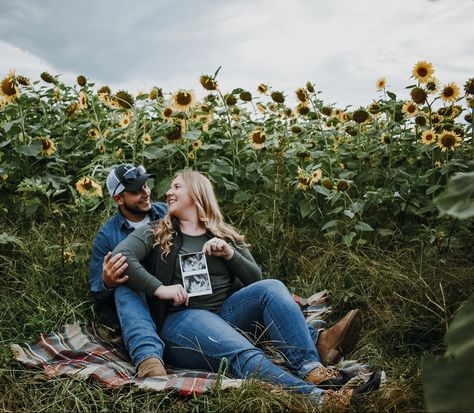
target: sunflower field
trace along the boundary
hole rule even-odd
[[[349,245],[398,235],[406,241],[423,238],[442,245],[453,225],[438,218],[433,200],[454,173],[471,169],[474,152],[473,126],[474,78],[468,80],[462,89],[454,83],[441,84],[433,75],[434,69],[429,62],[421,61],[412,70],[413,85],[406,86],[411,99],[403,100],[387,89],[385,78],[375,82],[379,97],[367,106],[351,110],[324,104],[311,81],[295,91],[296,105],[290,106],[284,93],[264,84],[258,86],[256,94],[239,88],[223,95],[215,76],[201,75],[200,82],[207,95],[198,102],[194,91],[180,90],[168,95],[158,88],[133,96],[125,91],[112,92],[106,85],[97,89],[82,75],[77,77],[77,85],[67,85],[48,73],[41,73],[41,80],[32,81],[11,71],[2,81],[0,108],[0,189],[2,196],[1,213],[61,218],[64,212],[88,211],[104,204],[103,183],[111,165],[123,162],[141,163],[158,175],[157,198],[164,194],[170,175],[182,168],[192,168],[207,172],[216,185],[227,211],[271,211],[267,228],[274,233],[288,224],[311,225],[320,236],[336,238]]]
[[[111,166],[126,162],[141,164],[154,174],[153,200],[162,201],[172,176],[180,169],[190,168],[205,172],[213,182],[226,217],[247,234],[255,256],[268,274],[300,274],[286,280],[293,290],[302,295],[321,287],[335,292],[336,309],[341,312],[356,305],[367,310],[371,331],[361,344],[366,353],[383,365],[388,354],[392,374],[410,378],[405,384],[395,381],[389,399],[375,400],[368,410],[422,410],[420,359],[425,352],[439,353],[449,320],[471,292],[474,232],[472,222],[439,215],[435,201],[455,174],[474,170],[474,76],[461,85],[437,80],[432,63],[420,60],[408,73],[405,91],[390,91],[384,77],[374,82],[375,100],[362,107],[339,107],[324,102],[316,84],[308,82],[290,95],[262,82],[252,91],[239,88],[224,93],[219,87],[218,73],[199,76],[200,90],[178,90],[171,93],[155,87],[145,92],[114,91],[105,85],[96,85],[80,74],[75,85],[64,84],[59,77],[45,72],[34,80],[12,71],[2,76],[0,94],[0,266],[7,276],[0,285],[4,295],[0,309],[11,321],[2,321],[1,338],[7,342],[33,338],[41,331],[57,328],[66,322],[94,318],[86,277],[91,244],[96,230],[115,209],[104,185]],[[4,347],[0,352],[5,373],[0,374],[0,385],[15,389],[14,397],[2,402],[6,411],[34,409],[35,390],[25,390],[28,380],[9,369],[10,352]],[[64,382],[48,387],[51,398],[65,397]],[[93,409],[111,409],[111,396],[101,394],[104,402]],[[222,400],[206,399],[209,408],[220,409]],[[177,404],[172,411],[188,411],[190,405]],[[142,408],[147,408],[150,396],[141,394]],[[59,407],[49,398],[43,408]],[[17,291],[29,291],[26,297],[17,298]],[[85,392],[80,384],[71,394]],[[77,396],[64,409],[78,403]],[[123,395],[123,404],[133,395]],[[57,298],[68,297],[68,303]]]

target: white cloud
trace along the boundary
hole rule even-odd
[[[378,77],[386,77],[393,90],[402,97],[409,94],[404,88],[410,83],[411,68],[419,60],[431,60],[442,83],[455,81],[461,84],[474,75],[473,37],[470,25],[474,4],[473,0],[439,1],[417,0],[340,0],[333,2],[322,0],[274,0],[223,2],[217,0],[145,1],[132,4],[126,0],[69,2],[50,0],[44,2],[0,0],[1,9],[8,11],[0,19],[1,55],[0,69],[3,73],[13,66],[20,72],[27,65],[28,75],[36,79],[43,70],[66,74],[63,78],[75,79],[76,74],[82,73],[98,84],[107,84],[115,89],[124,88],[131,91],[146,90],[156,85],[170,92],[180,88],[200,89],[198,78],[203,73],[211,73],[222,66],[218,80],[225,92],[240,86],[254,92],[259,82],[267,83],[293,97],[293,91],[309,80],[314,82],[326,102],[336,102],[341,106],[366,104],[378,96],[374,85]]]

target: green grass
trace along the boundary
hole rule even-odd
[[[291,228],[273,242],[262,235],[260,228],[251,227],[246,230],[253,250],[268,276],[282,279],[292,291],[304,296],[323,289],[331,290],[334,311],[329,321],[335,321],[349,309],[360,308],[364,315],[364,329],[356,350],[350,356],[386,371],[389,381],[386,389],[366,398],[362,411],[419,411],[424,409],[420,366],[424,354],[438,354],[443,351],[442,340],[448,322],[473,288],[472,265],[467,259],[450,254],[441,256],[431,249],[402,248],[382,249],[373,245],[353,250],[335,243],[315,241],[308,230]],[[92,382],[63,377],[46,381],[38,370],[28,369],[12,359],[10,344],[36,340],[39,333],[59,329],[63,324],[96,319],[87,283],[88,264],[94,233],[105,217],[105,213],[93,219],[69,218],[64,225],[57,222],[2,222],[2,230],[15,238],[0,246],[0,315],[0,412],[58,412],[167,411],[174,412],[199,411],[297,412],[318,410],[303,396],[292,394],[252,381],[238,389],[209,392],[198,398],[187,398],[171,393],[159,393],[128,387],[109,391]],[[62,264],[62,250],[75,251],[74,263]]]

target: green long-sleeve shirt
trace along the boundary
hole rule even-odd
[[[154,247],[153,222],[136,230],[131,234],[114,249],[113,254],[121,253],[127,257],[128,268],[125,273],[129,276],[128,286],[147,295],[152,297],[157,288],[163,285],[169,285],[176,284],[180,279],[179,254],[201,251],[203,245],[213,234],[206,234],[196,237],[183,234],[178,231],[176,236],[172,240],[171,253],[162,260],[160,247]],[[194,308],[206,309],[217,312],[228,295],[235,278],[239,279],[245,286],[261,279],[261,270],[246,247],[232,245],[235,250],[234,257],[228,261],[221,257],[206,256],[213,294],[190,298],[189,307]]]

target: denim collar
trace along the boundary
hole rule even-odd
[[[134,229],[123,215],[119,207],[117,207],[118,212],[117,217],[119,228],[126,230],[134,230]],[[158,213],[155,209],[155,205],[154,207],[153,203],[150,212],[146,215],[150,216],[151,221],[154,221],[160,218],[159,214]]]

